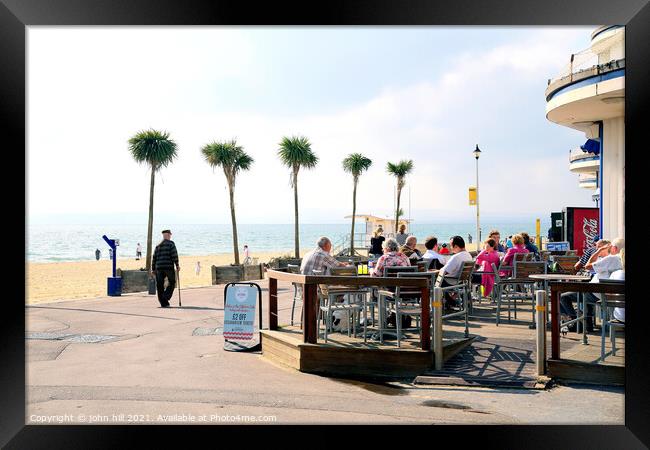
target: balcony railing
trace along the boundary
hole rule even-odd
[[[571,163],[583,160],[595,159],[599,159],[599,155],[594,153],[586,152],[579,148],[577,148],[570,151],[569,156],[569,162]]]

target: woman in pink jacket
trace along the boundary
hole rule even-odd
[[[493,263],[498,267],[500,258],[496,248],[497,242],[493,239],[489,239],[484,242],[484,250],[479,253],[476,259],[476,264],[480,265],[480,271],[485,272],[493,272],[491,264]],[[486,297],[490,295],[494,284],[494,274],[482,274],[481,279],[481,284],[484,288],[484,293],[482,294]]]
[[[512,266],[513,264],[515,254],[520,253],[528,253],[529,251],[525,248],[524,244],[524,240],[520,233],[512,236],[511,240],[514,247],[508,249],[508,250],[502,261],[502,266]],[[511,270],[505,270],[503,271],[499,271],[499,276],[510,276]]]

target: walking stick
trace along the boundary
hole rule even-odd
[[[177,281],[178,285],[179,303],[179,307],[182,307],[181,300],[181,288],[180,283],[179,272],[180,271],[176,270]]]

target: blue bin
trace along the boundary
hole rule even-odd
[[[122,278],[120,277],[107,277],[108,296],[121,296],[122,288]]]

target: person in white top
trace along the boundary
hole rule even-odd
[[[249,264],[251,260],[250,258],[249,249],[247,245],[244,245],[243,252],[244,257],[243,264],[245,265]]]
[[[396,233],[394,238],[398,243],[401,247],[405,244],[406,240],[409,235],[406,232],[406,225],[402,223],[399,227],[399,233]]]
[[[423,260],[432,260],[429,269],[441,269],[445,265],[447,261],[447,257],[438,253],[439,247],[437,238],[433,236],[430,236],[425,239],[424,245],[427,250],[422,256]]]
[[[623,268],[619,270],[614,271],[609,278],[613,280],[625,280],[625,250],[621,249],[620,253],[619,253]],[[625,307],[616,307],[613,312],[613,316],[617,321],[625,323]]]
[[[474,261],[470,253],[466,251],[464,239],[460,236],[453,236],[450,240],[450,247],[453,254],[442,268],[438,275],[443,277],[441,287],[451,286],[457,284],[464,262],[469,261]],[[448,292],[445,292],[445,307],[448,308],[456,303],[455,297]]]
[[[625,243],[624,238],[617,238],[609,244],[602,247],[593,254],[585,266],[587,270],[594,270],[596,273],[589,282],[593,283],[597,283],[601,280],[609,279],[613,273],[623,269],[623,264],[619,253],[624,249]],[[560,304],[561,312],[565,317],[563,321],[567,319],[574,319],[578,316],[573,306],[573,302],[577,301],[577,293],[571,292],[561,294]],[[593,331],[593,306],[600,298],[592,293],[584,293],[584,299],[587,306],[587,310],[586,327],[587,331]],[[575,323],[569,329],[575,329]]]

